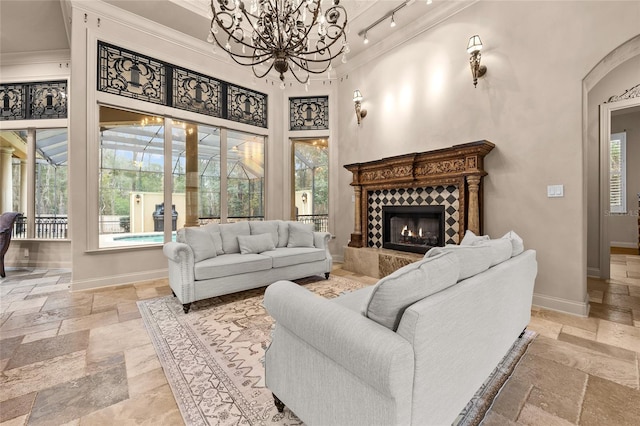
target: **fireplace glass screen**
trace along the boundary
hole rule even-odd
[[[444,206],[383,206],[383,248],[420,253],[426,253],[431,247],[444,246]]]

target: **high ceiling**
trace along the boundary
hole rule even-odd
[[[62,12],[63,0],[0,0],[0,53],[18,53],[65,49],[70,49]],[[348,35],[351,51],[348,58],[353,58],[365,49],[370,48],[393,33],[428,15],[436,16],[438,11],[453,7],[460,9],[473,0],[464,1],[448,0],[436,0],[428,6],[424,0],[342,0],[341,4],[346,8],[350,31]],[[103,1],[119,8],[201,40],[206,40],[209,28],[209,0],[70,0],[71,3],[94,2]],[[395,14],[396,28],[391,28],[387,19],[368,32],[369,44],[364,46],[362,37],[357,34],[403,3],[408,4]]]

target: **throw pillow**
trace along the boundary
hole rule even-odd
[[[465,245],[447,245],[444,247],[435,247],[431,249],[425,254],[425,258],[430,258],[445,253],[453,253],[458,259],[460,267],[459,280],[463,280],[478,274],[490,268],[493,253],[489,247]]]
[[[249,235],[238,235],[237,239],[238,239],[241,254],[262,253],[262,252],[275,249],[275,245],[273,241],[271,233],[263,233],[265,234]]]
[[[266,234],[264,233],[271,234],[273,241],[277,247],[279,239],[278,232],[278,223],[274,221],[249,221],[251,235]]]
[[[289,237],[287,247],[314,247],[314,228],[313,224],[308,224],[296,222],[289,222]]]
[[[216,255],[216,249],[210,233],[205,229],[198,227],[188,227],[184,229],[184,235],[186,243],[190,246],[193,252],[195,262],[197,262],[217,256]]]
[[[211,236],[216,250],[216,254],[219,255],[224,254],[224,253],[221,234],[220,232],[211,232]]]
[[[512,250],[511,257],[516,256],[520,254],[524,251],[524,247],[523,240],[520,236],[513,231],[510,231],[501,238],[507,239],[511,242],[512,246]]]
[[[445,289],[453,285],[458,281],[459,265],[457,257],[449,253],[444,253],[438,256],[423,259],[408,265],[381,279],[374,287],[367,303],[365,311],[367,317],[392,330],[396,331],[406,308],[418,301],[430,295]]]
[[[470,230],[466,230],[463,238],[461,242],[460,241],[460,245],[471,245],[475,242],[480,241],[486,241],[490,239],[491,238],[487,235],[479,236]]]
[[[279,220],[277,221],[278,225],[278,242],[277,247],[287,247],[288,240],[289,236],[289,230],[288,226],[289,222],[287,221],[283,221]]]
[[[492,267],[511,258],[512,250],[512,245],[509,239],[495,239],[495,240],[483,241],[478,241],[474,243],[472,247],[480,246],[481,247],[488,247],[490,250],[490,262]]]
[[[220,225],[220,230],[222,241],[223,252],[227,254],[234,253],[240,253],[239,243],[237,237],[239,235],[250,235],[250,227],[247,221],[242,222],[223,224]]]

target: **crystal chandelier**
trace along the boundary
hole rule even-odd
[[[255,77],[260,78],[265,76],[273,69],[280,74],[282,88],[284,84],[285,74],[288,70],[301,84],[309,84],[309,74],[331,73],[333,59],[341,55],[344,64],[349,48],[346,38],[347,14],[339,0],[330,0],[331,4],[324,11],[323,4],[326,0],[216,0],[211,0],[212,21],[208,41],[217,44],[226,51],[237,64],[251,66]]]

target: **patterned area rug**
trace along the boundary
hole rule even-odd
[[[273,321],[262,306],[264,288],[209,299],[193,303],[188,316],[183,313],[181,304],[172,295],[138,302],[146,326],[186,424],[195,425],[301,425],[301,421],[287,408],[282,414],[276,410],[271,393],[264,385],[264,368],[262,362],[265,349],[269,343]],[[535,334],[528,332],[523,339],[519,339],[507,356],[485,383],[455,422],[459,426],[475,425],[480,422],[500,388],[506,380]],[[319,276],[295,281],[324,298],[334,298],[346,291],[356,290],[367,285],[340,277],[332,276],[328,281]]]

